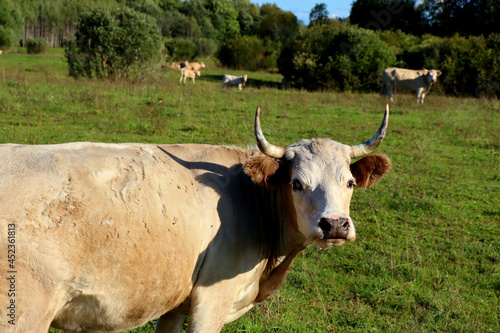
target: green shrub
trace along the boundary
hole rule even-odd
[[[196,50],[197,56],[210,57],[214,55],[216,53],[217,49],[217,44],[214,40],[206,38],[201,38],[196,40]]]
[[[276,66],[277,56],[277,51],[271,43],[265,44],[262,40],[255,36],[238,36],[228,41],[221,46],[217,54],[218,59],[224,66],[235,69],[244,69],[253,71],[272,68]]]
[[[11,40],[12,40],[11,35],[12,37],[12,31],[9,29],[3,26],[0,26],[0,49],[2,49],[10,47],[12,43]]]
[[[352,26],[337,26],[329,24],[314,25],[283,50],[278,61],[279,70],[293,86],[310,90],[325,89],[365,91],[377,89],[380,85],[380,79],[383,69],[396,63],[396,58],[393,51],[372,31]]]
[[[29,54],[41,54],[46,53],[48,52],[49,46],[45,39],[41,38],[28,38],[26,41],[26,46],[28,55]]]
[[[196,57],[197,53],[197,47],[194,41],[190,39],[180,38],[175,38],[165,41],[165,47],[167,51],[169,58],[177,60],[186,61],[191,60]]]
[[[456,36],[445,38],[430,36],[424,37],[421,43],[404,52],[403,58],[408,68],[418,69],[423,67],[428,68],[443,69],[443,74],[438,81],[435,88],[443,90],[446,94],[458,96],[498,97],[500,93],[500,34],[492,34],[487,38],[482,36],[476,37],[472,36],[468,37]]]
[[[77,77],[81,76],[86,77],[110,78],[117,79],[128,76],[130,69],[132,65],[141,65],[155,58],[160,53],[161,45],[161,38],[158,27],[154,19],[148,15],[137,12],[131,9],[117,9],[111,10],[98,8],[89,10],[81,14],[76,30],[75,39],[66,46],[66,57],[68,62],[70,75]]]

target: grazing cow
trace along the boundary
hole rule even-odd
[[[231,85],[237,86],[239,90],[242,90],[242,87],[245,86],[248,76],[246,75],[239,76],[227,75],[227,74],[223,76],[223,81],[222,88],[226,87],[226,89]]]
[[[5,333],[47,332],[50,326],[73,332],[107,332],[132,328],[158,317],[156,332],[181,332],[185,316],[190,316],[187,332],[216,333],[226,323],[236,319],[280,288],[297,254],[311,244],[319,248],[338,246],[355,239],[355,228],[349,214],[349,206],[354,186],[369,187],[380,180],[390,169],[390,160],[384,155],[371,153],[385,137],[388,121],[388,106],[381,127],[371,139],[361,144],[347,145],[327,139],[302,140],[285,148],[271,145],[262,134],[258,107],[255,118],[255,134],[259,150],[200,144],[165,145],[137,144],[74,143],[36,146],[11,144],[0,145],[0,245],[6,257],[0,260],[0,305],[1,331]],[[350,159],[361,158],[354,163]]]
[[[186,66],[186,68],[194,71],[198,71],[202,68],[204,68],[206,67],[204,63],[202,61],[201,63],[195,62],[188,62]]]
[[[407,88],[416,91],[416,102],[423,104],[425,95],[428,93],[431,87],[436,81],[438,76],[442,75],[442,71],[433,69],[429,70],[425,69],[419,70],[415,70],[396,68],[387,68],[384,72],[381,90],[380,94],[388,96],[391,102],[393,102],[393,98],[392,96],[394,88],[400,87]]]
[[[195,81],[195,77],[201,75],[199,71],[195,71],[197,72],[184,68],[181,69],[181,74],[179,82],[180,83],[184,78],[183,83],[186,83],[186,78],[188,77],[192,79],[194,85]]]

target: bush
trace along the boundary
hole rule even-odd
[[[276,66],[277,58],[277,51],[272,44],[268,43],[266,46],[262,40],[255,36],[239,36],[228,41],[221,46],[217,54],[218,59],[224,66],[235,69],[244,69],[253,71],[272,68]]]
[[[217,44],[214,40],[205,38],[201,38],[197,40],[196,41],[196,50],[197,56],[207,57],[211,57],[212,56],[216,53],[217,49]]]
[[[154,19],[146,14],[139,13],[131,9],[91,9],[81,14],[76,30],[75,39],[66,46],[66,57],[68,62],[70,75],[77,77],[81,76],[86,77],[110,78],[119,79],[128,75],[132,65],[141,65],[154,58],[160,53],[161,45],[161,38],[158,28]]]
[[[4,49],[10,47],[12,44],[12,31],[9,29],[3,26],[0,26],[0,49]]]
[[[192,60],[197,54],[197,50],[196,45],[194,41],[190,39],[180,38],[174,38],[166,41],[165,43],[165,47],[170,58],[175,60],[186,61]]]
[[[382,70],[396,63],[396,58],[391,48],[379,39],[377,35],[372,31],[352,26],[337,26],[329,24],[314,25],[283,50],[278,61],[279,70],[293,86],[310,90],[325,89],[365,91],[379,89]]]
[[[458,96],[498,97],[500,93],[500,43],[495,41],[500,39],[499,34],[491,34],[488,38],[471,36],[467,37],[455,36],[448,38],[443,38],[431,36],[424,37],[422,43],[404,52],[403,58],[407,67],[417,69],[422,67],[439,69],[443,68],[443,74],[436,85],[438,89],[442,89],[447,94]]]
[[[41,38],[28,38],[26,41],[26,46],[28,55],[29,54],[39,54],[46,53],[48,52],[49,46],[45,39]]]

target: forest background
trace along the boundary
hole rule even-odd
[[[0,49],[6,51],[34,40],[50,47],[67,47],[77,33],[82,13],[91,10],[131,10],[143,14],[157,26],[161,43],[161,61],[188,61],[203,58],[215,58],[223,67],[253,71],[280,72],[292,87],[310,90],[359,91],[373,91],[379,89],[381,73],[384,68],[391,66],[419,69],[423,67],[443,69],[443,75],[434,89],[438,92],[456,96],[499,97],[500,91],[500,2],[493,0],[422,1],[402,0],[353,0],[350,16],[346,18],[331,18],[324,3],[315,4],[310,13],[310,22],[307,26],[292,13],[270,3],[259,6],[247,0],[50,0],[0,0]],[[140,58],[131,56],[132,61]]]

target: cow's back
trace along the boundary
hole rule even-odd
[[[20,275],[31,276],[18,281],[18,318],[26,314],[23,305],[40,302],[52,295],[57,303],[50,306],[66,305],[57,313],[54,325],[70,329],[81,327],[88,330],[107,328],[120,329],[140,324],[180,305],[190,293],[207,248],[218,228],[217,222],[218,188],[225,188],[224,179],[218,177],[220,166],[207,163],[197,166],[189,163],[205,153],[207,146],[191,145],[158,147],[153,145],[125,144],[116,145],[105,144],[76,143],[62,145],[38,146],[1,145],[2,162],[0,169],[0,215],[2,248],[7,246],[7,224],[15,225],[18,250],[15,267]],[[225,162],[230,166],[236,162],[230,158]],[[2,272],[7,269],[2,260]],[[202,182],[214,184],[200,186]]]

